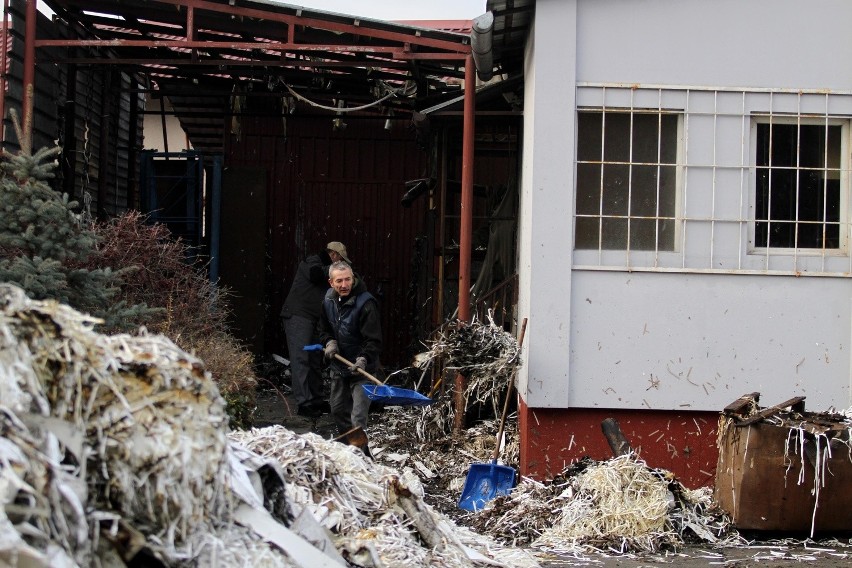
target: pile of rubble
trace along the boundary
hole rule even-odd
[[[431,409],[394,408],[386,411],[381,428],[374,428],[370,433],[372,452],[377,461],[415,472],[427,488],[426,501],[456,522],[507,546],[517,546],[549,553],[572,556],[595,553],[650,553],[681,548],[687,543],[704,542],[711,546],[734,546],[745,542],[731,525],[729,516],[714,503],[710,487],[692,490],[685,487],[668,471],[651,468],[633,453],[602,461],[587,458],[566,468],[561,474],[544,483],[523,477],[509,495],[496,497],[481,511],[469,513],[458,508],[458,502],[470,464],[488,462],[495,443],[497,421],[484,421],[466,431],[464,437],[415,442],[406,432],[413,433]],[[504,463],[517,467],[519,447],[515,420],[510,420],[501,453]]]
[[[406,561],[425,566],[536,566],[532,556],[455,526],[424,503],[417,477],[364,461],[353,449],[309,435],[300,437],[282,428],[229,434],[224,402],[201,362],[161,336],[102,335],[92,330],[97,321],[59,303],[32,301],[13,285],[0,286],[0,564],[61,567],[136,564],[151,566],[257,566],[318,568],[338,565],[387,566]]]
[[[105,336],[94,331],[95,320],[58,303],[32,301],[14,286],[0,286],[0,564],[67,567],[101,565],[191,566],[213,565],[290,567],[359,566],[538,566],[538,554],[657,552],[697,540],[719,547],[742,543],[725,514],[716,507],[708,490],[688,491],[668,472],[652,469],[631,453],[605,462],[580,461],[546,484],[523,478],[511,494],[493,499],[484,510],[468,514],[456,505],[470,464],[487,460],[495,444],[496,421],[482,421],[461,439],[443,435],[448,410],[441,404],[423,408],[388,408],[370,432],[373,462],[356,449],[312,434],[297,434],[281,427],[229,432],[224,402],[201,362],[163,337],[145,334]],[[512,419],[500,454],[505,463],[518,464],[518,445]],[[505,359],[510,371],[518,352],[508,348]]]

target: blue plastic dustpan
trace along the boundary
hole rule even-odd
[[[374,376],[362,369],[358,368],[357,372],[375,384],[370,385],[364,384],[362,387],[368,398],[373,401],[388,405],[421,406],[431,405],[435,401],[413,390],[396,387],[386,386]],[[305,345],[302,350],[309,351],[316,351],[324,349],[320,344]],[[351,368],[352,363],[338,354],[333,357]]]
[[[362,387],[370,400],[390,406],[396,405],[413,406],[426,406],[432,404],[434,400],[416,391],[383,385],[363,384]]]
[[[470,511],[482,510],[487,502],[498,496],[509,494],[516,484],[516,472],[514,468],[497,464],[496,459],[489,463],[474,463],[470,467],[462,493],[458,503],[459,508]]]

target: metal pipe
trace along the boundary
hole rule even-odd
[[[19,141],[23,153],[27,154],[31,153],[32,147],[33,131],[34,82],[36,26],[37,16],[37,0],[27,0],[26,4],[25,29],[25,44],[23,78],[23,93],[22,124],[23,140]]]
[[[487,12],[473,20],[470,33],[472,54],[479,79],[485,82],[489,81],[493,76],[493,67],[492,36],[494,21],[494,16],[492,12]]]
[[[474,63],[472,55],[466,58],[465,73],[465,85],[462,154],[462,180],[461,189],[460,223],[459,284],[459,296],[458,319],[462,321],[470,321],[471,258],[472,232],[473,184],[474,143],[475,91]]]
[[[462,154],[462,189],[460,213],[459,288],[458,319],[463,322],[470,321],[471,260],[473,188],[475,90],[476,84],[473,56],[469,55],[466,59],[465,70],[465,85]],[[454,405],[455,413],[453,427],[454,433],[459,434],[464,430],[466,400],[465,395],[467,381],[464,375],[457,372],[454,383]]]

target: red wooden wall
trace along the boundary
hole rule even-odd
[[[411,341],[408,324],[412,303],[406,295],[413,279],[411,264],[416,238],[426,232],[426,199],[420,199],[405,209],[399,202],[405,191],[404,181],[421,177],[425,172],[426,153],[418,149],[405,120],[396,120],[388,131],[382,119],[344,117],[347,128],[334,131],[331,118],[297,114],[278,119],[243,117],[239,122],[239,133],[231,132],[226,141],[226,167],[262,167],[268,172],[267,242],[257,244],[266,248],[267,263],[265,283],[265,343],[266,351],[284,354],[283,336],[278,315],[299,261],[308,255],[323,249],[327,241],[336,240],[345,243],[357,273],[362,276],[381,306],[384,339],[383,364],[395,367],[408,365],[408,347]]]

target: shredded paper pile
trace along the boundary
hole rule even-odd
[[[499,414],[499,403],[520,364],[520,347],[516,338],[495,324],[490,313],[487,322],[482,322],[475,319],[469,323],[458,321],[448,323],[436,331],[434,339],[429,342],[429,350],[419,355],[416,362],[417,367],[424,370],[432,366],[439,369],[455,371],[463,375],[468,379],[465,394],[468,406],[479,403],[492,406],[495,414]]]
[[[591,553],[649,553],[677,549],[690,542],[704,542],[717,547],[742,543],[737,532],[732,529],[729,517],[713,503],[710,487],[689,491],[670,472],[651,468],[634,453],[600,462],[585,458],[545,483],[523,477],[510,494],[490,501],[482,511],[468,514],[458,508],[457,501],[463,487],[468,467],[473,463],[487,463],[494,448],[497,421],[484,421],[467,430],[463,438],[423,439],[413,442],[392,432],[415,431],[424,409],[394,409],[383,416],[384,427],[371,434],[376,460],[415,471],[429,490],[426,500],[436,508],[456,521],[507,546],[518,546],[569,556]],[[501,456],[504,463],[517,469],[518,449],[516,422],[510,417]]]
[[[281,427],[229,434],[224,402],[202,363],[161,336],[105,336],[94,331],[95,320],[58,303],[29,300],[19,288],[0,284],[0,540],[0,565],[36,567],[120,566],[144,560],[146,566],[229,566],[318,568],[356,564],[360,566],[537,566],[534,557],[454,525],[425,503],[418,477],[369,462],[355,449],[311,435],[299,436]]]

